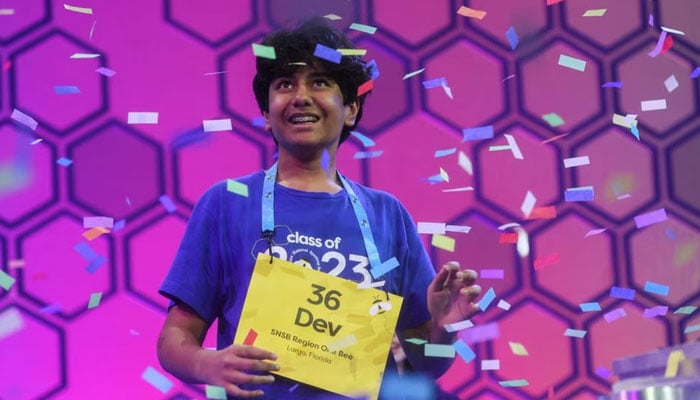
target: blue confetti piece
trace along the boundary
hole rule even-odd
[[[637,140],[640,140],[640,137],[638,128],[636,124],[634,123],[630,125],[631,132]]]
[[[328,152],[327,149],[325,149],[321,159],[321,166],[323,170],[327,173],[330,166],[330,157]]]
[[[375,80],[380,76],[380,71],[377,64],[376,60],[373,59],[366,64],[366,66],[369,70],[370,74],[370,79],[374,81]]]
[[[634,289],[618,287],[614,286],[611,289],[610,293],[610,297],[618,298],[628,300],[634,300],[634,299],[636,292]]]
[[[351,135],[358,139],[362,143],[364,147],[370,147],[375,145],[376,143],[370,138],[359,132],[355,131],[350,131]]]
[[[486,126],[471,128],[463,128],[463,141],[470,141],[479,140],[490,139],[494,137],[494,130],[492,125],[488,125],[490,126]]]
[[[159,200],[163,206],[169,213],[174,213],[177,209],[177,208],[174,202],[167,195],[163,195],[159,197]]]
[[[496,297],[496,296],[495,292],[493,288],[489,288],[477,305],[482,311],[485,311],[491,303]]]
[[[460,339],[452,345],[457,353],[459,354],[466,363],[468,363],[475,359],[476,355],[473,351],[464,341]]]
[[[313,55],[319,58],[338,64],[340,63],[342,57],[342,53],[341,53],[335,49],[326,46],[319,43],[317,43],[314,51]]]
[[[90,262],[97,258],[98,254],[90,247],[88,243],[83,241],[74,246],[74,250],[80,254],[85,261]]]
[[[674,232],[669,228],[666,228],[665,231],[666,236],[670,239],[674,241],[676,240],[676,236]]]
[[[40,309],[40,313],[47,314],[55,314],[60,313],[64,311],[61,305],[57,303],[53,303],[55,304],[50,304]]]
[[[86,271],[92,274],[105,264],[107,260],[105,256],[103,256],[99,255],[89,263],[86,267]]]
[[[251,122],[252,126],[261,128],[265,128],[266,126],[265,118],[263,117],[256,117],[251,120]]]
[[[690,74],[690,78],[693,79],[698,78],[700,75],[700,67],[696,67],[692,73]]]
[[[121,220],[115,222],[113,226],[113,232],[117,232],[123,229],[124,229],[125,225],[126,225],[126,221],[125,219],[121,219]]]
[[[399,266],[398,260],[394,257],[382,263],[381,265],[372,267],[370,271],[374,279],[376,279],[382,276],[388,272]]]
[[[353,158],[356,159],[374,158],[379,156],[383,154],[383,150],[374,150],[376,151],[372,151],[358,152],[354,154]]]
[[[515,50],[519,43],[519,39],[518,35],[513,26],[510,26],[506,32],[506,37],[509,43],[512,50]]]
[[[644,291],[664,296],[667,296],[669,292],[669,288],[668,286],[648,281],[645,281]]]
[[[585,186],[587,187],[568,188],[565,192],[565,201],[567,202],[588,201],[592,201],[594,198],[594,191],[592,186]]]
[[[611,88],[609,87],[618,88],[622,88],[623,86],[623,82],[619,81],[610,81],[612,82],[607,82],[602,85],[603,88]]]
[[[76,86],[54,86],[54,90],[56,94],[60,95],[73,94],[78,94],[80,93],[80,89]]]
[[[700,324],[696,324],[686,327],[684,330],[684,334],[692,333],[693,332],[700,331]]]
[[[457,149],[455,148],[450,148],[452,149],[438,150],[436,151],[434,155],[435,158],[443,157],[455,153]]]
[[[580,309],[584,312],[601,311],[601,307],[598,302],[591,302],[587,303],[583,303],[579,304]]]
[[[55,162],[58,164],[64,167],[66,167],[70,166],[73,162],[73,161],[65,157],[61,157]]]
[[[606,368],[601,366],[602,367],[598,367],[595,371],[596,374],[604,379],[606,379],[610,378],[613,374],[610,370]]]
[[[441,78],[436,78],[431,80],[423,81],[422,84],[424,88],[425,89],[429,89],[441,87],[444,85],[447,85],[447,80],[443,77],[439,77]]]
[[[153,367],[148,366],[141,376],[143,380],[144,380],[150,384],[162,393],[167,393],[174,386],[172,382],[164,375]]]

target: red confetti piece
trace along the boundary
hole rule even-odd
[[[538,271],[545,268],[560,263],[560,257],[559,253],[551,253],[551,254],[538,258],[534,262],[534,268]]]
[[[556,218],[557,214],[556,207],[554,206],[548,206],[544,207],[534,207],[527,219],[551,219]]]
[[[252,346],[254,343],[258,335],[253,329],[250,329],[247,334],[245,339],[243,343],[245,345]]]
[[[369,80],[358,87],[357,97],[358,96],[359,97],[373,89],[373,80]]]
[[[664,41],[661,53],[662,54],[666,52],[673,47],[673,38],[671,35],[667,35]]]
[[[517,243],[518,235],[517,233],[501,233],[499,236],[499,243],[502,244],[513,244]]]

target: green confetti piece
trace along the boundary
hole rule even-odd
[[[276,60],[276,53],[274,47],[263,45],[253,43],[252,46],[253,52],[256,57],[267,58],[267,59]]]
[[[359,31],[370,34],[374,34],[376,32],[377,28],[373,26],[366,25],[358,23],[352,23],[349,28],[354,30]]]
[[[684,314],[689,315],[693,313],[697,308],[696,306],[684,306],[675,311],[674,314]]]
[[[424,347],[424,355],[431,357],[454,358],[456,353],[455,348],[451,345],[433,344],[427,343]]]
[[[572,69],[582,72],[585,71],[586,61],[562,54],[559,56],[558,65],[560,65]]]
[[[584,12],[583,17],[598,17],[602,16],[606,13],[607,9],[589,9]]]
[[[239,182],[232,179],[227,179],[227,189],[228,191],[233,193],[244,197],[248,197],[248,186],[245,184]]]
[[[100,303],[102,294],[101,292],[91,293],[87,309],[91,309],[97,307]]]
[[[406,342],[411,343],[417,345],[422,345],[426,343],[427,343],[427,341],[422,339],[416,338],[410,338],[405,340]]]
[[[519,387],[528,386],[529,384],[526,379],[521,379],[519,380],[515,380],[499,381],[499,384],[503,387]]]
[[[211,385],[205,385],[206,398],[209,399],[221,400],[225,400],[227,399],[227,395],[224,387],[217,386]]]
[[[542,117],[551,127],[555,127],[563,125],[565,123],[564,121],[558,114],[554,113],[547,113],[549,114],[542,115]]]
[[[1,270],[0,271],[0,287],[1,287],[7,291],[9,291],[12,286],[14,285],[15,281],[13,277]]]

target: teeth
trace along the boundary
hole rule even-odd
[[[316,117],[312,116],[299,116],[291,118],[291,122],[295,123],[314,122],[317,120]]]

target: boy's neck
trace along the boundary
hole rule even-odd
[[[306,161],[297,159],[292,157],[285,157],[281,153],[278,162],[277,183],[286,187],[298,190],[310,192],[325,192],[334,194],[342,190],[342,186],[337,176],[337,172],[335,162],[335,155],[328,155],[327,159],[323,161],[323,158]]]

